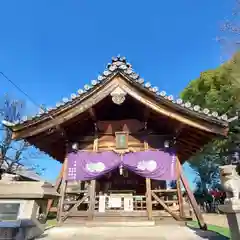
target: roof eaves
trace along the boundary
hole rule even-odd
[[[228,125],[228,120],[227,116],[218,116],[217,112],[214,112],[210,113],[210,110],[206,109],[201,109],[198,105],[194,105],[192,108],[190,102],[183,102],[183,100],[179,98],[180,99],[174,100],[174,99],[172,95],[166,95],[166,92],[164,91],[159,92],[152,88],[158,88],[156,87],[151,88],[150,83],[147,84],[138,86],[136,87],[142,87],[140,88],[144,91],[148,91],[148,93],[152,94],[156,99],[158,101],[168,106],[184,113],[186,113],[211,122],[222,125],[227,127]],[[135,82],[132,83],[136,84]],[[206,113],[208,112],[209,114]]]
[[[57,103],[55,107],[47,108],[46,107],[45,112],[42,108],[39,113],[34,116],[30,117],[24,116],[21,121],[17,121],[13,123],[11,123],[3,120],[3,124],[8,127],[15,131],[19,130],[28,126],[36,123],[42,120],[53,117],[68,108],[77,104],[94,91],[97,87],[102,85],[110,78],[116,74],[120,72],[122,73],[135,84],[146,90],[150,93],[154,94],[156,98],[160,101],[177,109],[186,113],[192,114],[198,117],[226,127],[228,124],[228,118],[226,114],[219,116],[216,111],[210,112],[210,110],[206,108],[202,109],[199,105],[193,105],[193,107],[189,101],[185,102],[180,98],[174,99],[173,95],[167,95],[165,91],[160,91],[158,87],[154,86],[149,82],[145,82],[133,69],[131,64],[127,62],[125,57],[112,57],[112,63],[108,64],[104,72],[97,77],[97,79],[91,81],[91,84],[85,84],[83,88],[78,90],[77,93],[72,93],[69,98],[64,97],[61,101]]]

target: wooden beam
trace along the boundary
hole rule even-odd
[[[178,139],[176,143],[176,144],[179,143],[185,144],[185,146],[191,145],[192,146],[198,149],[198,148],[202,146],[201,144],[197,144],[196,141],[195,143],[193,139],[189,139],[189,137],[187,140],[183,138],[179,139]]]
[[[88,217],[89,220],[92,220],[94,216],[95,206],[95,201],[96,193],[95,195],[96,185],[96,180],[91,180],[89,192],[89,202]]]
[[[45,114],[37,120],[33,121],[28,124],[23,124],[16,127],[12,127],[13,131],[13,139],[17,139],[24,138],[35,135],[57,125],[60,125],[72,119],[81,114],[101,101],[109,95],[116,87],[120,87],[130,96],[155,112],[185,124],[209,133],[214,132],[221,135],[227,135],[227,126],[220,126],[220,124],[212,122],[209,117],[203,115],[199,116],[199,113],[185,109],[185,113],[183,114],[178,110],[183,110],[183,108],[169,101],[162,99],[157,100],[155,94],[141,88],[135,88],[137,87],[128,81],[125,76],[119,76],[119,75],[107,80],[104,85],[99,85],[80,98],[78,98],[71,103],[65,105],[53,111],[52,114]]]
[[[195,133],[195,135],[191,133],[187,132],[189,133],[183,134],[180,136],[179,137],[177,140],[180,141],[183,139],[186,141],[191,142],[198,143],[202,145],[203,144],[206,142],[211,141],[209,140],[213,139],[213,136],[211,139],[209,136],[203,135],[196,135]]]
[[[179,123],[179,124],[175,131],[175,137],[177,140],[178,137],[186,127],[186,125],[180,122]]]
[[[148,218],[150,220],[152,220],[152,202],[151,187],[151,180],[150,178],[146,178],[146,203]]]
[[[64,170],[64,164],[62,164],[61,170],[59,175],[56,181],[55,188],[56,192],[59,192],[59,188],[60,188],[63,176]],[[46,215],[47,217],[49,213],[51,208],[52,208],[53,203],[54,201],[53,199],[49,199],[48,201],[46,213]]]
[[[61,217],[62,221],[65,221],[72,212],[77,211],[77,208],[90,196],[88,194],[84,196],[79,200],[78,201],[78,202],[74,204],[74,205],[64,216],[60,215],[60,219]]]
[[[176,151],[180,159],[183,159],[185,161],[192,157],[197,153],[200,152],[201,149],[198,150],[194,149],[184,149],[184,146],[178,147],[180,146],[177,146]],[[181,163],[183,162],[181,161],[180,161]]]
[[[89,188],[89,202],[88,217],[89,221],[91,218],[92,220],[94,216],[95,206],[95,202],[96,192],[95,194],[96,188],[96,180],[94,179],[92,179]],[[93,151],[96,152],[98,151],[98,137],[96,134],[95,139],[93,145]]]
[[[44,142],[45,146],[47,143],[48,145],[58,141],[62,139],[62,140],[66,140],[68,139],[67,134],[64,128],[63,128],[58,125],[58,126],[55,127],[50,129],[49,130],[38,135],[37,135],[27,138],[27,141],[34,143],[32,144],[37,144],[43,142]]]
[[[162,205],[165,210],[171,215],[172,215],[173,218],[179,221],[182,219],[170,209],[169,208],[164,202],[165,201],[163,201],[152,191],[151,193],[153,197],[158,203]]]
[[[143,116],[144,122],[147,122],[149,118],[150,114],[150,110],[149,107],[145,106],[143,112]]]
[[[108,81],[104,88],[100,85],[94,88],[94,90],[77,101],[70,105],[70,104],[64,107],[60,108],[55,111],[53,120],[49,115],[43,116],[43,118],[33,123],[28,127],[23,126],[22,128],[18,130],[13,128],[13,139],[17,139],[24,138],[35,135],[46,130],[55,126],[63,123],[74,118],[80,114],[84,113],[88,109],[102,100],[110,94],[119,84],[118,80],[116,79],[113,81]],[[95,95],[93,100],[90,96]]]
[[[58,132],[57,134],[57,130],[54,126],[54,128],[52,128],[47,131],[41,133],[37,135],[28,137],[27,140],[30,142],[37,142],[41,141],[43,139],[49,140],[49,137],[53,137],[54,135],[54,138],[58,138],[59,136]],[[40,138],[41,140],[39,140]]]
[[[194,151],[198,151],[200,150],[202,146],[201,145],[197,146],[198,145],[194,146],[190,143],[192,142],[187,143],[181,142],[183,141],[178,141],[175,146],[180,149],[185,150],[187,150],[191,152]]]
[[[119,129],[123,128],[124,125],[124,131],[127,131],[132,134],[136,134],[140,132],[143,128],[144,130],[144,122],[142,122],[136,119],[125,119],[123,120],[113,120],[101,121],[97,121],[97,125],[99,130],[99,134],[101,132],[102,135],[114,135],[116,131],[119,131]]]
[[[57,217],[59,223],[63,222],[62,221],[62,218],[61,218],[63,210],[63,206],[65,197],[65,194],[67,186],[67,160],[68,160],[66,156],[64,163],[63,162],[64,167],[63,172],[63,177],[61,183],[61,187],[60,198],[58,206],[58,210]]]
[[[175,110],[174,110],[170,107],[164,107],[164,105],[160,105],[159,102],[156,101],[152,98],[148,97],[144,94],[140,94],[139,92],[135,91],[134,87],[130,84],[122,83],[123,79],[120,83],[121,88],[127,93],[134,98],[146,106],[150,107],[152,110],[156,112],[164,115],[172,119],[176,120],[185,124],[201,130],[203,131],[210,132],[214,132],[221,135],[225,135],[227,130],[223,127],[217,126],[217,124],[210,123],[207,119],[200,119],[195,112],[192,112],[188,115],[193,115],[187,117],[180,114]]]
[[[185,177],[184,177],[181,165],[179,165],[180,169],[180,177],[187,194],[189,198],[189,200],[191,204],[195,214],[198,221],[198,223],[201,229],[206,230],[207,230],[207,226],[204,220],[202,215],[195,198],[193,194]]]
[[[186,128],[188,134],[190,134],[194,136],[210,136],[211,139],[212,137],[216,136],[216,133],[212,132],[213,133],[208,133],[204,131],[202,131],[199,129],[193,128],[195,127],[187,126],[187,130]]]
[[[150,178],[146,178],[146,205],[148,217],[149,220],[152,220],[152,202],[151,187],[151,180]],[[144,142],[144,149],[146,152],[149,148],[148,144],[145,140]]]
[[[90,107],[88,111],[91,118],[94,122],[97,122],[97,117],[95,109],[92,107],[91,108]]]
[[[183,198],[181,189],[180,174],[180,166],[179,166],[181,163],[180,164],[179,160],[177,156],[176,165],[176,170],[177,178],[176,183],[178,200],[179,204],[180,217],[183,218],[185,218],[184,213]]]

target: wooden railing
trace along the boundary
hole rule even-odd
[[[151,190],[151,193],[156,194],[168,207],[174,211],[179,211],[179,206],[177,197],[177,189],[159,189],[155,190]],[[68,192],[66,197],[63,203],[64,209],[64,211],[68,211],[73,205],[78,203],[79,202],[78,198],[79,194],[83,196],[87,194],[87,190],[83,190],[79,191],[80,190],[73,192],[75,191]],[[133,206],[133,211],[141,211],[146,210],[146,196],[144,195],[134,195],[132,196],[133,200],[132,204]],[[107,195],[105,197],[105,210],[108,211],[112,211],[116,210],[120,211],[124,211],[124,197],[121,197],[121,207],[119,208],[110,208],[109,203],[111,196]],[[152,206],[153,210],[164,210],[164,209],[160,203],[153,196],[152,199]],[[99,211],[99,195],[96,195],[95,202],[95,211]],[[87,197],[81,204],[85,206],[84,209],[87,210],[89,203],[89,197]],[[51,209],[51,211],[57,210],[56,207],[55,209]]]

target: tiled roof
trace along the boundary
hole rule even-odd
[[[32,180],[37,181],[44,181],[42,177],[32,170],[25,168],[27,167],[21,166],[17,166],[17,169],[12,168],[12,174],[15,174]],[[4,164],[0,167],[5,171],[7,168],[7,167],[6,163],[2,163]]]
[[[163,90],[159,90],[158,86],[153,86],[148,80],[147,82],[142,78],[141,78],[139,74],[134,71],[131,64],[127,62],[126,58],[118,56],[112,58],[112,62],[107,64],[107,66],[103,73],[97,77],[97,79],[92,80],[90,84],[85,84],[83,88],[78,90],[77,93],[73,93],[68,97],[64,97],[61,102],[56,103],[56,106],[44,109],[45,110],[41,109],[39,113],[34,116],[30,117],[24,116],[21,121],[17,121],[13,123],[8,122],[3,120],[3,124],[10,127],[16,126],[20,124],[24,124],[30,121],[34,121],[40,119],[44,115],[50,115],[70,103],[77,100],[81,100],[81,98],[93,90],[97,86],[103,82],[114,74],[120,72],[126,76],[131,80],[142,87],[146,89],[150,92],[155,94],[157,98],[163,99],[168,102],[175,104],[183,110],[190,111],[197,113],[202,116],[214,120],[218,122],[227,122],[229,118],[225,114],[221,116],[215,111],[211,112],[206,108],[202,108],[198,105],[192,105],[189,101],[185,102],[180,98],[174,99],[173,95],[169,95]]]

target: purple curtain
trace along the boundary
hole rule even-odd
[[[129,170],[134,172],[139,175],[153,179],[158,180],[176,180],[175,168],[175,164],[176,160],[175,154],[163,151],[144,151],[132,153],[128,153],[121,156],[113,152],[106,152],[98,153],[80,151],[76,153],[73,152],[68,154],[68,180],[79,180],[83,181],[88,180],[95,179],[105,174],[122,165]]]
[[[168,152],[162,151],[139,151],[141,152],[129,153],[123,156],[123,166],[141,176],[157,180],[175,180],[176,178],[175,169],[175,165],[176,159],[175,154],[172,154]]]
[[[98,153],[82,151],[80,151],[76,153],[73,152],[68,154],[68,180],[82,180],[80,181],[95,179],[111,171],[119,166],[121,162],[121,160],[120,156],[113,152],[104,152]]]

